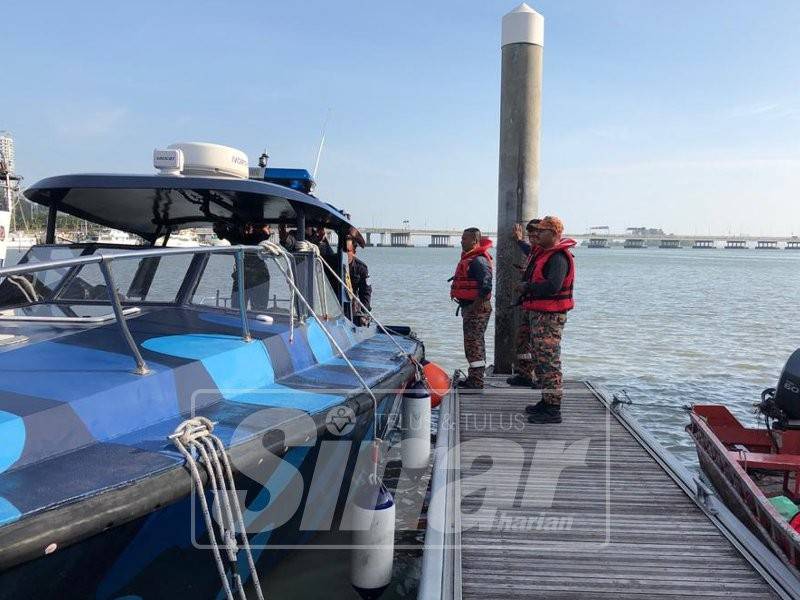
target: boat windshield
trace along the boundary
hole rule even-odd
[[[257,254],[249,253],[244,255],[244,282],[246,305],[248,310],[273,314],[290,315],[291,293],[283,272],[274,260],[263,261]],[[191,304],[238,310],[239,302],[235,254],[231,253],[210,254],[191,296]]]
[[[115,260],[109,264],[121,302],[126,305],[155,304],[183,304],[211,306],[225,310],[239,310],[238,283],[235,253],[223,251],[215,254],[172,254]],[[98,263],[92,263],[9,276],[0,280],[0,308],[7,309],[45,303],[64,304],[110,304],[106,282]],[[244,293],[248,310],[289,316],[291,292],[283,273],[275,260],[263,260],[255,253],[244,254]],[[20,260],[20,264],[63,260],[89,256],[98,252],[106,255],[132,251],[131,247],[113,247],[88,244],[77,244],[66,246],[35,246]],[[321,292],[330,308],[328,312],[335,314],[333,307],[335,296],[329,286]]]

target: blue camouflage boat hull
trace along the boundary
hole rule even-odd
[[[281,558],[293,549],[310,544],[319,531],[338,531],[348,499],[362,482],[365,445],[373,436],[373,403],[313,320],[296,328],[292,340],[286,325],[251,322],[252,343],[238,338],[236,317],[210,312],[165,308],[146,311],[127,323],[154,373],[145,377],[134,375],[119,337],[102,326],[34,344],[43,371],[61,370],[58,391],[30,379],[31,365],[23,348],[0,354],[0,409],[10,416],[0,426],[17,440],[2,447],[7,466],[0,475],[0,598],[159,598],[167,595],[216,597],[223,591],[208,545],[208,534],[184,463],[168,436],[187,417],[200,414],[211,419],[232,460],[258,573],[278,573]],[[379,398],[379,435],[397,419],[402,387],[415,376],[414,367],[385,336],[372,329],[356,328],[343,318],[325,325]],[[397,338],[409,354],[422,358],[422,344],[409,337]],[[103,377],[88,377],[87,368],[105,371]],[[228,569],[247,566],[240,551],[238,564]],[[347,417],[343,426],[336,420],[342,414]]]

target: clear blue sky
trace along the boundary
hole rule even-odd
[[[516,6],[514,1],[368,3],[364,2],[224,2],[13,2],[4,7],[0,47],[6,81],[0,94],[0,127],[15,134],[18,169],[28,183],[50,174],[105,171],[151,172],[151,149],[177,141],[211,141],[240,147],[254,160],[266,145],[274,166],[312,166],[325,114],[333,110],[318,179],[320,197],[349,210],[361,225],[397,225],[407,217],[413,225],[495,228],[496,212],[501,16]],[[561,214],[572,232],[592,225],[653,226],[676,232],[800,233],[800,1],[737,1],[543,0],[530,4],[546,18],[540,213]]]

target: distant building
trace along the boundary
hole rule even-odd
[[[7,189],[5,171],[0,178],[0,208],[3,210],[10,210],[9,202],[16,207],[15,216],[21,216],[26,223],[30,221],[32,213],[32,204],[26,200],[21,202],[21,198],[19,193],[20,187],[20,178],[16,176],[15,151],[13,138],[9,132],[4,131],[0,133],[0,162],[2,162],[1,172],[5,169],[10,176],[10,190]],[[19,225],[12,216],[11,227],[18,227]]]
[[[661,236],[665,235],[662,229],[658,228],[634,227],[628,227],[626,230],[629,235],[646,237],[647,236]]]
[[[9,173],[15,173],[15,157],[14,142],[10,133],[6,132],[0,132],[0,160],[4,161]]]

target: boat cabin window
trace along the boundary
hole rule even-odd
[[[284,275],[274,260],[263,261],[256,253],[245,253],[244,258],[244,282],[245,296],[248,310],[289,315],[291,292]],[[191,299],[192,304],[239,310],[238,287],[235,255],[231,254],[210,254]]]
[[[169,303],[174,302],[192,259],[190,254],[146,258],[119,260],[111,263],[111,269],[118,292],[123,302],[150,302]],[[61,301],[107,300],[108,296],[104,278],[98,264],[82,266],[65,284],[55,299]]]
[[[17,306],[50,299],[61,282],[70,270],[69,266],[58,269],[52,269],[5,278],[0,281],[0,307]],[[20,265],[30,263],[37,263],[69,259],[78,257],[83,253],[84,248],[73,246],[37,246],[31,248],[19,261]]]
[[[19,264],[48,262],[51,261],[66,260],[78,257],[83,254],[84,248],[72,246],[34,246],[20,259]],[[25,276],[32,280],[35,284],[37,288],[42,287],[41,295],[48,296],[49,294],[45,289],[51,292],[57,289],[58,284],[69,271],[70,267],[66,267],[58,269],[52,269],[29,274]]]
[[[238,282],[235,253],[230,252],[199,255],[190,253],[119,259],[109,263],[120,300],[128,306],[143,303],[173,303],[185,300],[178,295],[191,283],[195,288],[189,291],[188,303],[195,305],[213,307],[225,310],[239,310]],[[0,308],[28,307],[45,304],[72,307],[82,304],[109,304],[108,289],[99,264],[91,263],[5,277],[0,280]],[[291,308],[291,290],[278,263],[273,259],[263,260],[256,252],[245,252],[244,257],[244,293],[248,311],[289,316]],[[319,316],[326,319],[337,319],[343,316],[341,303],[320,261],[308,252],[294,253],[296,282]],[[131,252],[130,248],[75,244],[68,246],[42,246],[33,248],[19,263],[63,260],[88,256],[97,252],[108,253]],[[305,311],[296,302],[295,316]]]
[[[313,309],[321,317],[327,319],[336,319],[344,315],[338,298],[331,285],[327,272],[317,259],[312,261],[312,254],[295,254],[299,284],[303,290],[313,289]]]

